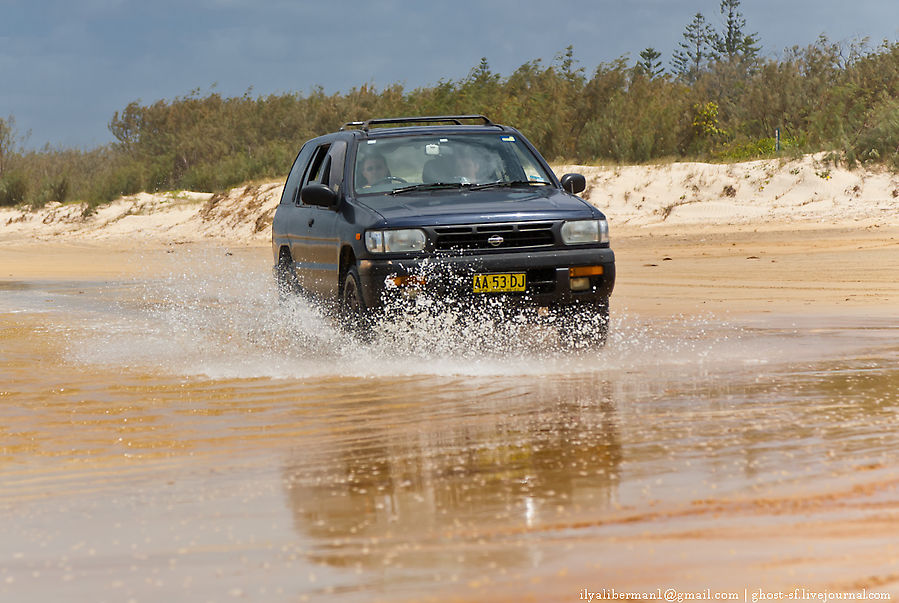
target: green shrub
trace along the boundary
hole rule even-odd
[[[886,99],[872,108],[852,147],[858,160],[869,162],[884,162],[894,167],[899,167],[899,100],[891,99]]]
[[[85,192],[83,200],[92,206],[108,203],[122,196],[138,193],[145,190],[143,172],[140,166],[136,164],[125,164],[114,168],[96,180],[92,184]]]
[[[19,172],[13,172],[0,179],[0,206],[5,206],[10,207],[23,204],[27,201],[28,184],[25,177]]]
[[[62,176],[48,178],[44,181],[37,194],[27,199],[28,206],[33,209],[40,208],[50,202],[56,202],[63,203],[67,201],[70,193],[70,182],[67,175],[60,175]]]
[[[740,142],[734,141],[726,145],[713,156],[719,161],[742,161],[775,157],[778,153],[777,149],[776,138],[770,137]],[[782,153],[788,153],[793,150],[801,147],[799,139],[791,137],[782,137],[780,149]]]

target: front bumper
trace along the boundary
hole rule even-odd
[[[614,252],[610,248],[560,249],[536,252],[518,252],[471,256],[450,256],[433,258],[361,260],[358,267],[365,303],[372,310],[381,306],[386,294],[395,294],[407,287],[422,287],[439,294],[458,296],[506,296],[538,306],[556,306],[583,303],[607,304],[614,286],[615,276]],[[473,293],[472,279],[474,275],[487,273],[527,273],[527,284],[525,292],[505,293]],[[602,266],[602,274],[590,276],[589,288],[579,291],[571,290],[570,267]],[[409,284],[398,287],[393,283],[395,277],[413,276]]]

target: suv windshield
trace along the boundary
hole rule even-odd
[[[394,193],[399,194],[408,191],[466,187],[516,185],[526,186],[546,185],[553,182],[528,148],[515,135],[499,134],[446,134],[375,138],[361,142],[357,150],[354,169],[354,187],[357,195]]]

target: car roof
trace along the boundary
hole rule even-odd
[[[360,138],[375,138],[406,135],[449,134],[493,133],[510,131],[507,127],[495,124],[490,126],[473,125],[451,126],[421,126],[376,128],[368,131],[357,131],[353,133]]]

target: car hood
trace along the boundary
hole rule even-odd
[[[384,226],[398,227],[407,226],[425,226],[479,222],[538,220],[580,219],[602,216],[599,212],[585,201],[551,186],[535,189],[493,189],[469,191],[443,190],[372,197],[361,199],[362,203],[382,216],[385,222]]]

